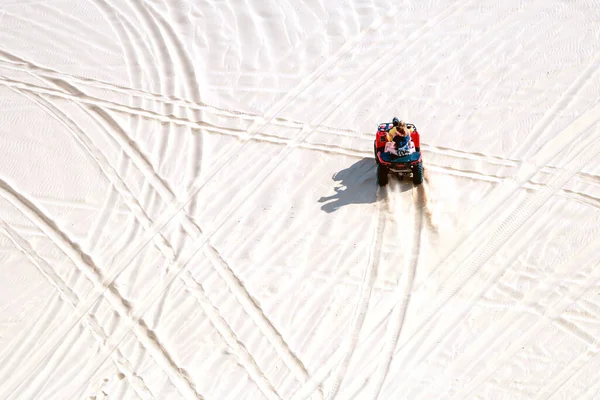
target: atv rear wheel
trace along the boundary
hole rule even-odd
[[[385,186],[388,182],[388,168],[383,165],[379,164],[378,163],[377,170],[377,182],[379,186]]]
[[[422,161],[419,161],[413,168],[413,175],[412,179],[414,184],[417,185],[421,184],[423,181],[423,168]]]

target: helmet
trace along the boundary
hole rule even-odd
[[[392,121],[393,122],[393,126],[398,126],[400,122],[400,120],[396,117],[394,117]]]

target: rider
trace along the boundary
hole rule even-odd
[[[394,117],[392,122],[393,126],[393,128],[388,131],[387,134],[387,140],[388,142],[392,142],[395,135],[398,134],[399,130],[403,128],[406,129],[406,125],[404,121],[400,121],[397,117]]]

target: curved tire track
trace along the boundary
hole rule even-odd
[[[136,220],[140,222],[146,230],[152,225],[152,221],[142,208],[137,200],[121,179],[119,175],[111,166],[98,149],[78,126],[59,110],[40,97],[33,100],[45,109],[74,135],[76,139],[93,158],[132,213]],[[246,368],[250,376],[257,384],[267,398],[279,398],[279,396],[273,397],[274,390],[268,389],[273,387],[261,370],[256,368],[256,363],[251,355],[245,351],[244,346],[238,341],[230,327],[217,312],[217,315],[206,298],[202,289],[192,278],[191,274],[187,273],[180,277],[184,283],[200,304],[217,330],[221,333],[227,344],[233,346],[232,349],[239,359],[241,364]],[[156,247],[167,259],[173,261],[175,257],[175,252],[171,245],[163,235],[159,233],[153,240]]]
[[[69,286],[60,277],[50,265],[37,254],[29,243],[5,223],[0,220],[0,229],[15,245],[35,266],[49,282],[60,294],[62,298],[74,308],[76,308],[79,301],[78,297]],[[123,354],[119,350],[109,355],[118,371],[122,373],[127,379],[136,394],[142,399],[154,399],[154,397],[141,377],[135,373],[131,364]],[[92,314],[85,317],[82,323],[91,333],[94,338],[99,344],[104,352],[106,350],[105,345],[108,335]]]
[[[0,195],[12,204],[44,232],[94,285],[94,287],[105,293],[105,298],[124,320],[131,320],[131,308],[114,287],[109,287],[90,257],[86,254],[61,231],[52,220],[51,220],[32,203],[4,181],[0,179]],[[146,349],[150,351],[157,362],[169,376],[178,389],[189,398],[200,398],[189,381],[174,364],[171,358],[155,339],[146,326],[135,325],[134,332]],[[12,394],[34,372],[39,376],[38,368],[40,364],[29,357],[15,374],[9,377],[5,383],[5,393]],[[43,344],[41,352],[50,356],[50,352],[55,351],[57,347],[54,342]],[[27,392],[36,391],[30,382]],[[44,354],[43,359],[48,358]]]
[[[347,89],[347,92],[354,93],[360,88],[372,77],[370,74],[382,72],[372,65],[363,75],[360,79]],[[425,32],[427,27],[437,23],[464,5],[457,6],[459,7],[454,7],[443,13],[437,18],[431,21],[423,28],[416,33],[412,39],[413,42]],[[176,209],[175,212],[180,211],[204,185],[204,183],[197,188],[197,184],[192,186],[193,190],[192,195],[183,203],[175,199],[163,214],[165,216],[167,211],[172,212],[170,209],[175,205]],[[286,147],[280,155],[273,160],[269,165],[274,164],[273,168],[265,168],[268,174],[285,159],[294,148]],[[226,158],[224,162],[218,164],[213,173],[204,181],[208,181],[226,162],[237,154],[248,141],[241,143],[237,149],[229,153],[229,158]],[[317,121],[323,121],[341,105],[336,102],[328,107],[325,111],[316,118]],[[300,136],[295,143],[301,142],[313,132],[311,125],[315,123],[313,122],[302,129]],[[231,268],[227,268],[223,270],[224,276],[231,276]],[[231,280],[236,288],[240,287],[238,278]],[[260,178],[259,185],[265,179]],[[248,132],[252,135],[252,129]],[[166,222],[172,217],[167,216],[168,220]],[[163,219],[161,215],[159,221]],[[234,284],[237,280],[238,284]],[[246,195],[250,195],[251,192]]]
[[[142,74],[136,73],[133,67],[134,61],[138,67],[139,54],[144,61],[146,65],[151,65],[149,56],[149,52],[140,38],[135,39],[133,24],[128,20],[117,9],[111,8],[109,4],[104,0],[92,0],[103,16],[111,25],[123,49],[130,83],[138,87],[142,87]],[[93,251],[99,240],[105,226],[105,223],[116,204],[117,198],[117,192],[111,189],[110,192],[103,205],[98,217],[92,227],[88,238],[90,252]],[[46,70],[30,64],[22,60],[25,65],[29,65],[34,71],[40,71],[44,73],[43,77],[46,81],[51,82],[59,81],[63,79],[65,75],[59,74],[47,74]],[[139,131],[141,124],[140,115],[129,114],[129,129],[133,134],[134,138],[138,136]],[[118,158],[117,165],[117,174],[123,177],[127,171],[128,163],[123,151],[121,151]],[[135,109],[142,109],[142,98],[134,98],[129,101],[129,107]],[[153,73],[154,82],[160,82],[160,75],[156,73],[151,68],[149,73]],[[132,43],[141,43],[141,46],[137,46],[138,52],[136,52],[136,46]],[[115,18],[112,18],[111,12]]]
[[[206,251],[217,271],[226,282],[246,311],[252,316],[255,323],[263,332],[288,366],[297,376],[306,377],[307,373],[302,364],[290,349],[274,326],[263,313],[227,264],[213,247],[209,246]],[[93,117],[104,129],[111,133],[113,138],[131,159],[158,192],[161,197],[172,204],[178,202],[176,197],[152,168],[148,161],[128,139],[121,127],[103,110],[97,106],[91,106]],[[186,232],[193,238],[199,241],[202,237],[202,231],[185,213],[181,223]],[[79,97],[78,90],[72,87],[67,82],[57,82],[64,87],[74,95]],[[151,238],[162,229],[164,225],[152,234]],[[137,254],[137,249],[132,258]]]

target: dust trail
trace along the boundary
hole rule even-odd
[[[419,207],[425,222],[430,229],[437,234],[439,234],[439,230],[438,223],[440,222],[434,219],[434,205],[429,194],[430,190],[430,183],[431,179],[430,174],[426,167],[424,170],[424,180],[422,184],[416,187],[416,205]]]

